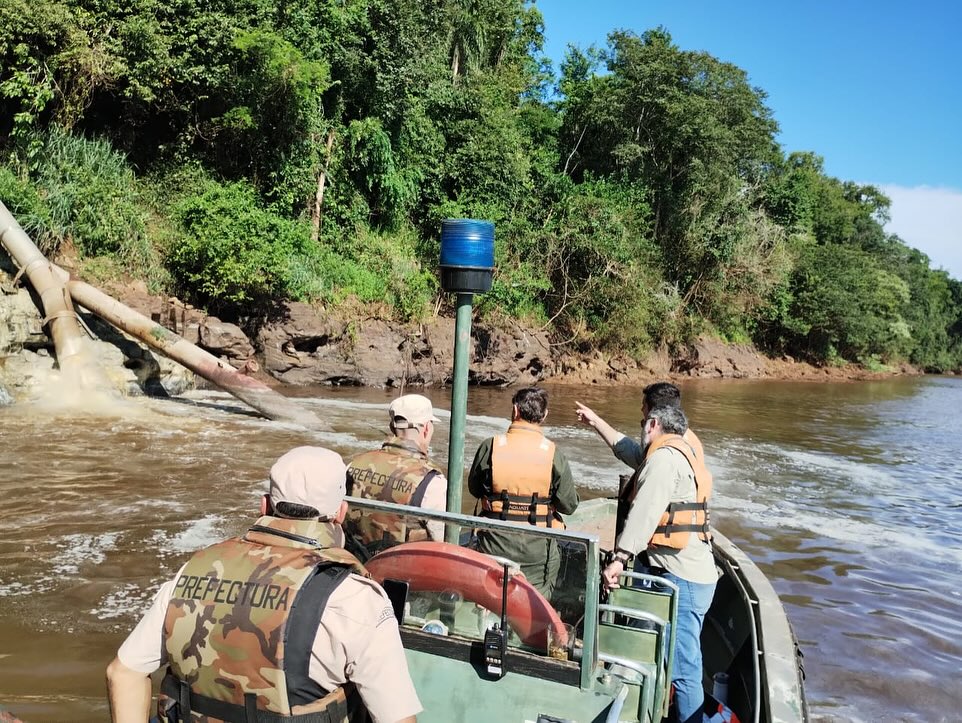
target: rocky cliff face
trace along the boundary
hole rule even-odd
[[[453,365],[454,341],[454,319],[438,318],[417,326],[401,326],[376,318],[346,317],[335,312],[324,311],[306,304],[292,303],[281,308],[274,318],[262,327],[257,336],[257,345],[262,352],[265,371],[278,380],[293,384],[342,384],[390,387],[411,386],[439,386],[450,382]],[[522,331],[511,332],[476,324],[472,329],[469,382],[473,384],[508,385],[542,381],[551,372],[550,348],[545,334]]]
[[[299,385],[347,385],[391,387],[441,386],[450,383],[454,359],[454,319],[437,317],[418,325],[403,325],[354,309],[326,309],[302,303],[281,304],[250,338],[239,326],[221,321],[175,299],[150,295],[142,284],[136,283],[110,290],[122,302],[244,372],[258,375],[263,381]],[[866,370],[817,368],[787,360],[769,360],[751,346],[726,344],[714,339],[703,338],[670,354],[663,349],[642,360],[601,354],[581,355],[566,354],[550,346],[546,333],[510,324],[499,326],[475,321],[469,353],[469,384],[502,386],[532,384],[547,380],[584,384],[643,384],[655,379],[698,377],[733,378],[774,376],[793,379],[866,378]],[[37,299],[14,280],[14,268],[4,254],[0,254],[0,404],[31,393],[55,367],[52,345],[44,332]],[[82,316],[98,340],[98,353],[108,373],[126,393],[178,394],[194,382],[191,373],[87,314]]]
[[[453,366],[454,319],[437,318],[420,325],[400,325],[378,318],[343,313],[300,303],[283,304],[259,329],[252,341],[239,326],[221,321],[174,299],[152,296],[138,283],[113,292],[122,302],[239,369],[278,382],[297,385],[438,386],[449,383]],[[13,397],[29,396],[55,369],[54,349],[43,328],[38,299],[14,280],[14,270],[6,257],[0,260],[0,392],[0,403]],[[553,371],[547,335],[521,329],[505,330],[479,324],[473,328],[470,352],[470,383],[496,385],[533,384],[545,379]],[[96,353],[113,380],[128,394],[177,394],[194,382],[188,371],[88,314],[80,315],[96,338]]]

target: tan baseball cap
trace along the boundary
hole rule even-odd
[[[440,422],[438,418],[434,416],[432,402],[426,396],[415,394],[410,394],[399,397],[392,402],[389,408],[390,421],[396,428],[401,429],[429,422]]]
[[[332,517],[337,513],[346,493],[346,466],[340,454],[326,448],[311,446],[301,446],[291,450],[279,458],[270,469],[270,500],[275,506],[280,502],[289,502],[314,507],[323,517]]]

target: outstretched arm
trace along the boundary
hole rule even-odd
[[[607,422],[591,409],[581,403],[576,401],[576,415],[581,422],[593,428],[606,443],[612,449],[625,435],[611,427]]]
[[[129,668],[121,662],[116,656],[107,669],[107,677],[108,695],[113,723],[143,723],[149,716],[149,712],[152,690],[150,676]]]

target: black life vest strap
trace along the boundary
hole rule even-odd
[[[707,524],[702,525],[688,524],[685,525],[671,524],[656,527],[655,534],[662,534],[669,538],[672,533],[684,532],[709,533],[710,526]]]
[[[550,527],[553,519],[554,509],[548,501],[539,499],[538,493],[534,493],[529,497],[522,495],[512,495],[503,489],[500,494],[496,493],[483,497],[489,506],[496,502],[502,503],[499,511],[481,509],[480,516],[495,518],[505,521],[522,522],[537,526],[543,517],[544,526]],[[537,506],[545,506],[545,512],[543,516],[538,515]]]
[[[674,502],[669,504],[668,509],[669,513],[676,511],[705,511],[707,514],[708,508],[707,502]]]
[[[192,717],[190,687],[185,681],[179,681],[176,697],[179,699],[179,710],[181,715],[181,719],[187,723],[191,723]]]
[[[428,487],[431,481],[439,474],[437,470],[430,470],[424,477],[415,490],[408,505],[416,507],[421,507]]]
[[[246,720],[246,723],[256,723],[258,717],[257,704],[257,695],[253,693],[244,693],[244,704]]]
[[[668,517],[667,524],[656,527],[654,534],[660,534],[669,537],[674,533],[688,532],[704,534],[710,538],[710,527],[708,506],[707,502],[676,502],[670,503],[667,509]],[[684,511],[705,511],[705,520],[703,524],[674,524],[675,513]]]
[[[284,670],[287,683],[288,700],[291,706],[310,703],[323,697],[327,692],[309,677],[309,667],[312,647],[322,615],[333,592],[351,573],[351,567],[331,562],[325,562],[316,566],[312,575],[303,585],[294,599],[285,629],[284,650]]]
[[[245,704],[241,705],[215,699],[192,691],[186,682],[179,680],[169,671],[161,683],[161,692],[179,701],[177,720],[183,723],[191,723],[191,712],[232,723],[339,723],[346,717],[348,710],[347,706],[341,703],[333,704],[323,711],[292,715],[287,715],[256,709],[256,694],[245,695]],[[253,714],[249,703],[252,698],[254,703]]]

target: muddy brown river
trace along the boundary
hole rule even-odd
[[[861,383],[695,382],[682,385],[686,410],[705,447],[716,480],[713,519],[717,527],[754,558],[781,596],[805,652],[806,691],[814,721],[962,721],[962,421],[962,379],[916,378]],[[270,463],[293,445],[319,444],[349,455],[380,442],[392,391],[324,388],[288,390],[325,419],[330,431],[308,431],[259,419],[225,394],[205,390],[174,400],[142,399],[107,402],[77,396],[71,389],[52,390],[43,399],[0,409],[0,705],[29,721],[107,721],[103,670],[161,582],[173,574],[192,551],[242,531],[255,512]],[[586,495],[610,493],[624,469],[589,428],[579,426],[573,412],[575,399],[587,403],[628,434],[639,433],[639,389],[550,386],[548,433],[565,451]],[[465,466],[481,439],[505,429],[512,390],[471,389],[469,393]],[[434,443],[435,457],[446,464],[448,415],[444,411]],[[449,390],[427,391],[443,411],[451,407]]]

